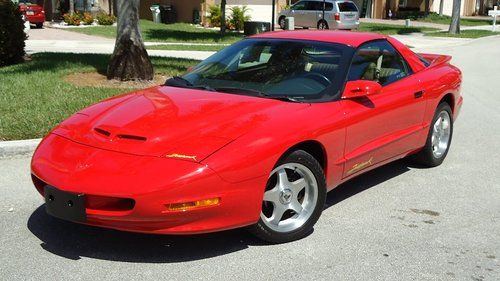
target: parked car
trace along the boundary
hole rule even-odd
[[[42,28],[45,21],[45,12],[42,6],[38,5],[39,4],[34,4],[29,1],[21,1],[23,0],[19,1],[19,7],[22,13],[26,16],[27,20],[30,24],[34,24],[38,28]]]
[[[440,165],[447,155],[451,142],[454,122],[459,114],[463,99],[460,93],[461,71],[449,63],[451,57],[443,55],[417,54],[395,39],[375,33],[300,30],[264,33],[239,41],[206,59],[182,76],[169,79],[166,84],[110,98],[77,112],[52,130],[42,141],[33,155],[31,166],[32,179],[37,190],[45,199],[47,212],[58,218],[96,226],[129,231],[164,234],[188,234],[210,232],[246,226],[261,239],[275,243],[293,241],[309,234],[323,210],[327,191],[354,177],[395,160],[410,156],[423,165],[431,167]]]
[[[357,6],[351,1],[340,0],[336,1],[328,0],[324,2],[321,0],[303,0],[296,3],[289,8],[280,12],[278,20],[279,25],[283,30],[285,27],[285,17],[293,17],[294,19],[295,26],[309,28],[309,27],[321,29],[341,29],[346,30],[357,29],[359,26],[359,12]],[[323,6],[325,7],[323,13]]]

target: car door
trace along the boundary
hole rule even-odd
[[[305,22],[306,2],[308,1],[299,1],[291,7],[291,16],[294,17],[294,21],[296,26],[304,26],[306,22]]]
[[[313,28],[317,27],[317,23],[319,19],[318,17],[318,13],[322,8],[323,3],[318,1],[306,1],[306,9],[304,13],[304,26],[307,27],[313,27]]]
[[[423,93],[418,80],[413,78],[409,65],[386,39],[369,42],[359,47],[353,57],[348,75],[348,81],[361,80],[372,80],[382,84],[382,89],[380,93],[362,98],[356,99],[345,99],[341,101],[348,122],[346,130],[345,163],[344,178],[355,174],[373,165],[403,154],[418,148],[419,142],[419,134],[423,128],[422,123],[426,103],[422,97]]]

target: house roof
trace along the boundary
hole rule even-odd
[[[361,32],[343,31],[321,30],[296,30],[294,31],[284,31],[268,32],[252,36],[252,38],[266,38],[287,39],[291,39],[308,40],[342,44],[349,45],[353,47],[357,47],[365,42],[378,39],[383,39],[387,37],[380,34],[375,33]]]

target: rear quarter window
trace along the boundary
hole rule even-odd
[[[357,12],[358,10],[355,4],[351,2],[338,2],[337,4],[340,12]]]

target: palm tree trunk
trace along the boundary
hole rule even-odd
[[[107,79],[117,79],[122,81],[133,80],[152,80],[154,75],[153,67],[146,51],[139,28],[139,8],[140,0],[116,0],[118,17],[117,28],[117,35],[114,52],[108,65],[107,74]]]
[[[72,14],[70,15],[74,14],[75,10],[74,9],[74,0],[69,0],[69,14]]]
[[[460,14],[461,0],[453,0],[452,15],[451,21],[449,29],[449,33],[452,34],[459,34],[460,32]]]
[[[444,1],[445,0],[440,0],[439,11],[439,15],[441,16],[443,15]]]
[[[226,0],[221,0],[221,24],[220,31],[221,33],[225,33],[226,29]]]

